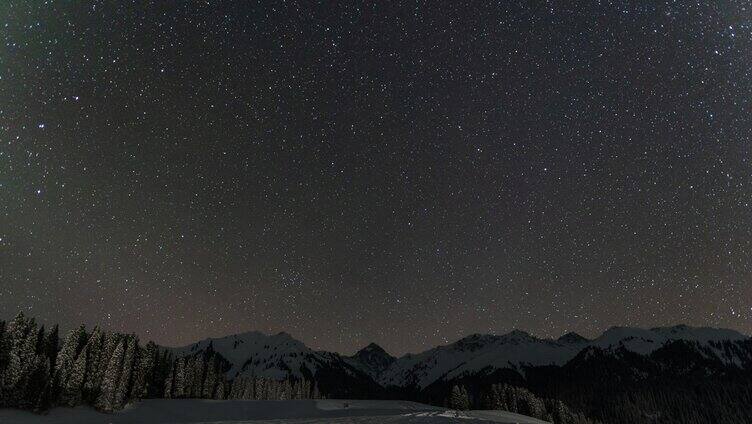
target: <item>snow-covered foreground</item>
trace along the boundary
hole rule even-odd
[[[172,424],[189,423],[234,424],[248,423],[253,424],[267,423],[284,424],[377,424],[460,423],[467,424],[495,422],[500,423],[545,424],[544,421],[502,411],[474,411],[458,412],[407,401],[351,400],[306,400],[270,401],[230,400],[226,401],[185,399],[181,400],[143,400],[115,414],[103,414],[88,408],[56,408],[47,415],[42,416],[23,411],[0,409],[0,423],[7,424],[145,424],[168,423]]]

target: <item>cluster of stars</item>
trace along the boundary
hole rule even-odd
[[[44,2],[9,3],[0,31],[0,312],[20,310],[69,328],[81,322],[136,333],[167,345],[249,330],[286,331],[318,348],[351,352],[374,340],[394,353],[415,351],[473,333],[504,332],[517,328],[553,338],[573,329],[591,337],[611,325],[712,325],[752,332],[752,118],[752,12],[746,4],[602,1],[565,8],[552,2],[419,2],[411,6],[384,3],[198,2]]]

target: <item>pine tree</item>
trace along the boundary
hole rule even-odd
[[[81,404],[83,397],[83,385],[86,377],[88,354],[88,344],[79,354],[75,361],[71,371],[68,376],[61,389],[60,402],[71,407]]]
[[[175,375],[173,389],[173,396],[176,398],[182,398],[186,396],[186,358],[177,358],[176,361]]]
[[[2,378],[2,405],[14,407],[20,405],[24,391],[24,386],[28,381],[29,375],[34,366],[37,333],[36,324],[33,319],[27,320],[23,314],[19,313],[9,324],[6,331],[8,357],[7,362]]]
[[[37,355],[35,359],[33,367],[27,382],[20,407],[27,409],[32,409],[38,412],[48,408],[45,390],[51,380],[50,371],[51,370],[49,358],[44,355]]]
[[[227,385],[226,381],[222,378],[218,384],[217,387],[214,397],[214,399],[223,400],[225,399],[225,395],[227,387]]]
[[[136,370],[134,374],[133,388],[130,396],[135,399],[141,399],[149,396],[150,390],[149,384],[150,384],[156,369],[159,356],[158,347],[153,342],[149,341],[143,349],[139,349],[136,364],[137,362]]]
[[[467,392],[464,386],[454,385],[452,388],[449,401],[449,408],[457,410],[469,410],[469,397]]]
[[[29,320],[29,328],[21,349],[22,363],[21,379],[14,390],[19,399],[19,407],[26,409],[33,408],[36,399],[30,402],[24,396],[27,391],[27,387],[37,366],[37,350],[40,338],[44,333],[40,334],[34,319]]]
[[[85,374],[86,376],[83,384],[82,395],[85,402],[91,404],[95,403],[99,393],[99,387],[101,383],[101,378],[107,365],[109,359],[104,350],[105,336],[99,327],[95,327],[90,336],[86,344],[85,349],[88,354],[87,366]]]
[[[174,397],[174,385],[175,379],[176,363],[172,365],[172,366],[168,375],[165,380],[164,384],[164,388],[163,397],[169,399]]]
[[[20,349],[20,340],[22,340],[27,330],[26,325],[26,320],[22,312],[20,313],[6,325],[4,324],[2,340],[0,338],[0,406],[11,406],[11,394],[14,387],[20,378],[20,359],[17,357]]]
[[[208,399],[214,398],[214,393],[217,387],[218,382],[217,367],[216,359],[213,353],[207,362],[206,369],[206,376],[204,380],[203,387],[203,392],[201,397]]]
[[[227,394],[227,399],[237,399],[237,379],[229,381],[229,391]]]
[[[258,378],[254,380],[249,380],[245,392],[249,394],[247,396],[241,396],[241,398],[250,399],[262,400],[269,399],[269,385],[266,379],[262,378]]]
[[[203,386],[206,367],[205,357],[202,355],[195,355],[192,359],[191,363],[190,384],[191,385],[188,397],[193,398],[198,398],[202,396],[203,392]]]
[[[287,400],[291,399],[292,387],[289,379],[285,379],[280,385],[279,383],[279,392],[276,398],[279,400]]]
[[[158,363],[155,367],[155,371],[148,382],[149,390],[150,390],[149,397],[162,397],[165,390],[165,384],[166,380],[172,371],[174,363],[173,356],[171,352],[167,350],[164,350],[161,355],[158,355],[159,359]]]
[[[46,342],[45,337],[45,329],[42,324],[36,331],[34,351],[36,355],[42,356],[46,353],[45,342]]]
[[[95,406],[100,410],[110,412],[115,409],[115,398],[119,383],[124,354],[126,349],[127,340],[122,340],[116,347],[109,361],[104,374],[98,398]]]
[[[232,381],[230,393],[229,398],[232,399],[241,399],[245,385],[244,379],[237,377]]]
[[[54,376],[55,392],[55,397],[59,396],[61,389],[66,387],[68,379],[73,369],[74,364],[84,340],[85,340],[85,328],[81,326],[70,331],[63,342],[62,348],[58,354],[56,359]]]
[[[50,364],[50,370],[55,365],[58,352],[59,344],[59,328],[56,323],[47,334],[45,337],[44,346],[44,350],[43,355],[49,360]]]
[[[130,336],[126,338],[127,346],[122,364],[120,376],[115,394],[113,405],[113,409],[122,409],[126,403],[131,389],[130,385],[133,372],[133,368],[136,355],[138,340],[135,336]]]
[[[54,406],[54,396],[55,390],[53,382],[54,382],[52,375],[52,368],[50,364],[49,358],[45,358],[47,363],[47,371],[48,377],[40,395],[36,405],[34,409],[36,413],[42,413],[46,411],[50,408]]]
[[[10,344],[9,339],[6,333],[6,329],[7,325],[4,321],[0,320],[0,406],[2,406],[3,375],[8,364],[9,356],[9,348]]]

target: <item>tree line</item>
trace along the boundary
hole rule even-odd
[[[572,410],[560,400],[539,398],[527,389],[502,383],[503,384],[494,384],[484,389],[477,398],[472,398],[464,385],[453,385],[445,404],[449,407],[456,410],[466,410],[474,408],[488,410],[502,410],[536,418],[556,424],[599,424],[599,422],[588,417],[581,413]]]
[[[264,399],[299,399],[321,397],[315,384],[307,380],[275,380],[260,378],[225,378],[230,364],[210,347],[200,352],[177,358],[168,350],[161,349],[151,341],[142,346],[135,335],[104,331],[96,326],[90,333],[82,326],[72,330],[61,340],[57,325],[48,330],[21,313],[9,322],[0,321],[0,407],[10,407],[42,412],[56,406],[90,405],[101,411],[110,412],[121,409],[131,401],[144,398]]]

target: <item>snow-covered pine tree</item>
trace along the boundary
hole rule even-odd
[[[248,383],[248,378],[237,377],[233,382],[232,389],[234,393],[233,399],[243,399],[244,394]]]
[[[113,405],[114,409],[118,410],[123,408],[127,402],[131,389],[132,374],[136,356],[136,351],[138,347],[138,338],[134,335],[126,336],[127,345],[122,364],[119,381],[115,393]]]
[[[60,396],[60,402],[65,405],[72,407],[81,404],[83,397],[83,385],[86,377],[88,356],[88,346],[87,344],[78,355],[68,376],[66,381],[62,384]]]
[[[291,398],[294,399],[304,399],[303,392],[303,383],[306,381],[303,379],[297,381],[293,381]]]
[[[203,355],[199,354],[194,357],[192,368],[193,368],[192,377],[191,391],[189,396],[192,398],[198,398],[202,397],[203,393],[203,388],[205,380],[205,376],[207,367],[207,358]]]
[[[273,379],[263,379],[263,391],[259,398],[267,400],[272,400],[276,398],[276,394],[277,390],[276,383]]]
[[[522,395],[523,403],[524,407],[523,408],[525,415],[542,418],[545,418],[546,414],[546,410],[544,402],[539,398],[529,391],[525,391]]]
[[[130,396],[135,399],[139,399],[149,397],[150,388],[149,386],[153,378],[159,357],[159,353],[158,348],[155,343],[148,341],[144,348],[138,350],[138,354],[136,370],[134,374],[133,384],[133,388]]]
[[[25,409],[32,409],[36,411],[40,411],[49,407],[45,393],[45,389],[50,381],[50,366],[49,359],[44,355],[36,355],[26,383],[24,389],[21,402],[19,406]]]
[[[237,377],[233,382],[232,391],[233,389],[233,399],[243,399],[244,393],[246,389],[248,382],[248,378]]]
[[[491,396],[492,402],[494,406],[492,409],[508,410],[507,404],[502,394],[500,385],[493,385],[491,388]]]
[[[2,337],[0,339],[0,406],[6,407],[10,406],[10,395],[13,387],[17,382],[20,377],[20,364],[17,354],[14,350],[19,349],[17,345],[25,334],[26,328],[26,321],[23,313],[19,313],[15,318],[8,323],[3,325]]]
[[[199,359],[197,354],[196,356],[190,357],[185,358],[185,378],[184,397],[189,398],[195,397],[196,384],[198,379],[197,374],[200,367],[198,364]]]
[[[467,391],[464,386],[454,385],[451,390],[449,401],[449,408],[456,410],[469,410],[469,399]]]
[[[518,400],[514,388],[505,384],[503,384],[498,386],[502,402],[500,410],[501,409],[511,412],[515,412],[515,413],[519,410],[518,405]]]
[[[19,406],[22,399],[24,387],[28,380],[29,375],[34,365],[37,335],[36,324],[33,319],[29,320],[20,312],[8,325],[6,330],[8,358],[2,378],[2,390],[0,394],[1,404],[12,407]]]
[[[110,412],[114,410],[115,404],[115,396],[119,383],[123,360],[125,351],[127,347],[127,340],[122,340],[117,345],[107,364],[102,381],[100,392],[95,405],[100,410]]]
[[[93,400],[94,405],[99,396],[100,390],[104,377],[106,371],[113,354],[117,347],[122,342],[122,335],[117,333],[106,333],[102,332],[103,339],[96,368],[92,368],[93,370],[91,377],[91,381],[90,385],[93,390],[90,394],[94,396]]]
[[[256,378],[255,381],[251,381],[246,391],[251,393],[249,397],[244,398],[251,399],[256,399],[258,400],[269,399],[268,395],[269,389],[268,381],[263,378]]]
[[[240,377],[236,377],[232,382],[230,389],[230,399],[241,399],[244,388],[244,383]]]
[[[585,417],[582,413],[574,412],[568,408],[565,404],[558,400],[550,399],[541,399],[525,388],[513,386],[506,384],[499,384],[491,386],[492,397],[499,397],[499,402],[494,409],[498,409],[518,413],[551,422],[557,424],[595,424],[598,422]]]
[[[56,390],[55,397],[59,396],[62,388],[66,387],[67,381],[73,369],[74,364],[79,352],[82,347],[86,335],[84,325],[70,331],[65,338],[60,351],[57,356],[55,365],[54,376],[54,382]]]
[[[278,400],[281,398],[281,393],[283,389],[284,382],[283,381],[279,381],[272,379],[270,379],[270,384],[271,392],[269,398],[269,399]]]
[[[208,399],[214,398],[214,394],[217,387],[218,381],[217,362],[216,358],[213,353],[208,359],[206,366],[206,374],[203,385],[203,391],[201,397]]]
[[[304,399],[311,399],[313,396],[313,385],[312,380],[307,380],[307,379],[303,381],[305,381],[304,394]]]
[[[549,409],[548,407],[551,417],[551,421],[557,424],[568,424],[575,421],[571,418],[573,418],[562,401],[558,400],[552,400]]]
[[[283,400],[287,400],[291,399],[292,395],[291,396],[292,390],[292,386],[289,379],[284,379],[279,386],[279,391],[276,399]]]
[[[314,394],[313,385],[311,380],[303,380],[306,382],[304,390],[304,399],[310,399],[312,398]]]
[[[176,361],[175,374],[173,384],[173,388],[172,392],[174,398],[181,398],[185,397],[186,393],[186,362],[185,358],[177,358]]]
[[[2,378],[8,361],[9,347],[9,343],[7,342],[6,329],[7,325],[5,321],[0,320],[0,395],[1,395],[3,385],[2,382]],[[2,406],[2,400],[0,396],[0,406]]]
[[[274,380],[274,386],[273,387],[275,388],[274,393],[272,399],[279,400],[285,400],[286,398],[285,391],[285,387],[287,380],[278,381]]]
[[[169,373],[164,382],[164,388],[163,397],[167,399],[173,398],[174,384],[176,367],[176,363],[173,363],[170,369]]]
[[[96,402],[99,392],[102,377],[106,368],[109,359],[104,351],[105,335],[99,327],[95,327],[88,339],[85,346],[88,356],[85,378],[82,390],[82,395],[84,402],[91,404]]]
[[[238,394],[239,378],[236,378],[230,382],[228,397],[226,398],[231,399],[238,399]]]
[[[226,398],[225,397],[227,386],[227,382],[223,379],[225,378],[221,378],[217,385],[217,387],[215,392],[214,399],[222,400]]]

